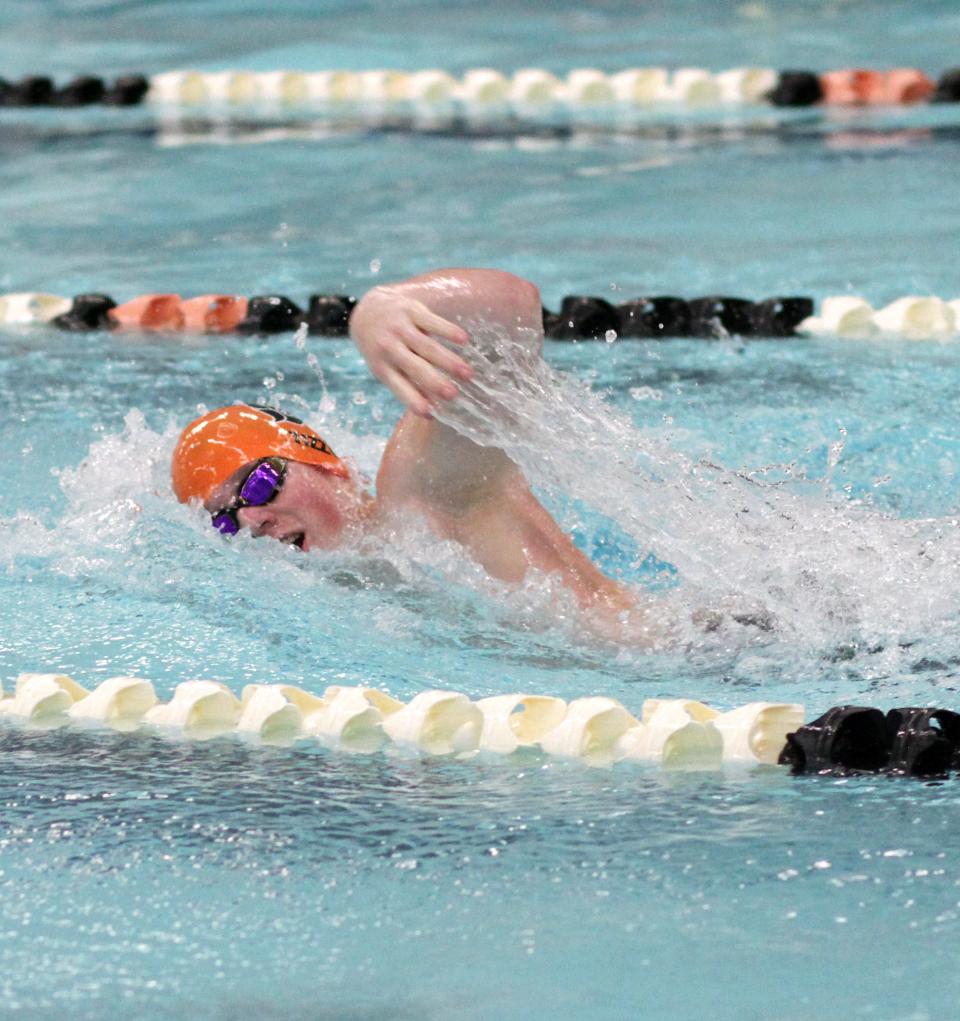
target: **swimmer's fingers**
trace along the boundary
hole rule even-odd
[[[465,329],[434,313],[421,302],[413,302],[411,310],[411,320],[422,332],[444,339],[461,346],[466,345],[469,340],[469,335]]]
[[[443,340],[460,346],[468,342],[468,336],[465,330],[431,311],[423,302],[388,288],[374,288],[357,305],[350,319],[351,332],[372,373],[415,413],[428,416],[435,401],[452,399],[459,391],[445,373],[463,379],[470,379],[473,373],[467,363],[446,348]]]
[[[445,347],[439,341],[416,330],[411,330],[406,333],[404,338],[409,349],[425,361],[440,371],[463,380],[471,380],[474,372],[467,362]]]
[[[405,404],[418,415],[429,416],[436,401],[454,399],[459,392],[455,384],[411,348],[413,344],[421,344],[424,339],[412,337],[410,331],[398,332],[374,351],[364,352],[373,375],[382,382]]]
[[[395,368],[415,387],[418,392],[428,400],[435,401],[436,399],[453,400],[459,393],[458,387],[426,359],[422,357],[409,348],[400,348],[395,355]]]
[[[378,377],[398,399],[415,414],[424,418],[432,418],[433,404],[399,371],[392,368],[386,368]]]

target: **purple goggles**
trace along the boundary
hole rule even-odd
[[[287,463],[283,458],[268,458],[257,463],[242,482],[237,497],[229,506],[211,514],[212,524],[223,535],[234,535],[241,529],[237,513],[244,506],[264,506],[273,500],[281,491],[285,478]]]

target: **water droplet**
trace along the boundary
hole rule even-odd
[[[375,258],[370,261],[369,267],[372,274],[378,274],[381,269],[381,261]]]
[[[617,339],[618,335],[616,331],[612,329],[605,332],[605,339],[606,343],[610,344],[614,343]]]

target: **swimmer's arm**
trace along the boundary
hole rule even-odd
[[[464,324],[480,321],[520,334],[542,336],[542,313],[538,289],[533,284],[514,275],[494,269],[441,269],[397,284],[375,287],[364,296],[353,311],[350,322],[351,334],[372,372],[415,414],[428,419],[439,402],[455,398],[458,392],[452,378],[470,380],[473,371],[463,358],[448,349],[440,340],[462,346],[470,339]]]
[[[531,491],[519,467],[500,449],[480,446],[437,421],[420,418],[409,413],[404,416],[387,446],[377,480],[377,493],[385,506],[396,509],[410,506],[425,517],[436,534],[459,542],[492,577],[509,582],[521,582],[530,568],[561,577],[563,584],[573,593],[581,609],[596,611],[599,619],[638,607],[635,593],[606,575],[578,548]]]

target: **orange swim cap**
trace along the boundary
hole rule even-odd
[[[262,458],[276,456],[300,463],[314,465],[344,478],[349,474],[346,466],[314,430],[298,419],[259,405],[236,404],[212,411],[190,423],[181,434],[172,458],[172,481],[175,494],[182,503],[197,498],[205,501],[214,489],[244,465]]]

